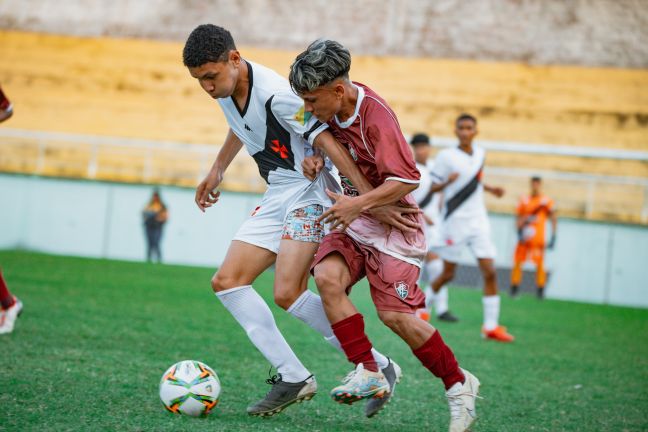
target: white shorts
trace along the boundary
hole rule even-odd
[[[308,182],[304,188],[304,183],[271,188],[266,191],[259,206],[253,211],[251,215],[240,227],[233,239],[257,246],[278,254],[281,239],[286,239],[320,243],[324,235],[324,228],[317,220],[326,209],[331,206],[331,202],[324,192],[326,186],[333,190],[334,185],[330,186],[326,183],[328,179],[321,176],[313,182]]]
[[[462,249],[468,247],[476,259],[494,259],[496,256],[496,249],[491,239],[490,226],[487,220],[478,220],[464,221],[461,220],[445,222],[440,226],[438,241],[430,250],[436,253],[444,260],[449,262],[456,263],[460,260]]]

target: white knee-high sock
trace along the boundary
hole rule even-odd
[[[321,334],[324,338],[327,341],[342,353],[342,349],[338,340],[332,331],[330,323],[325,313],[320,296],[307,289],[287,310],[290,314],[302,321]],[[372,353],[378,365],[378,367],[382,369],[388,366],[389,360],[383,354],[372,348]]]
[[[281,375],[283,380],[287,382],[299,382],[308,378],[311,374],[303,365],[292,350],[277,327],[273,316],[268,306],[258,293],[249,285],[229,289],[215,294],[243,328],[254,345],[277,370]]]
[[[435,312],[437,316],[441,315],[449,310],[448,304],[448,290],[446,286],[443,286],[438,292],[434,294],[434,298]]]
[[[498,325],[499,316],[500,310],[500,299],[499,295],[493,295],[489,296],[484,296],[482,300],[483,301],[484,321],[483,325],[485,330],[489,331],[495,329]]]

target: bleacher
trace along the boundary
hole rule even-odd
[[[130,39],[82,38],[15,32],[0,32],[0,83],[14,103],[16,116],[0,127],[0,171],[65,177],[194,186],[211,164],[228,128],[218,107],[187,73],[181,62],[181,43]],[[496,142],[516,142],[640,153],[648,152],[648,71],[556,66],[533,67],[519,64],[385,57],[355,57],[352,68],[352,78],[371,85],[388,100],[396,112],[406,134],[423,131],[438,137],[451,137],[454,117],[461,112],[468,111],[479,117],[480,139]],[[492,150],[488,156],[487,181],[505,185],[508,190],[505,200],[489,200],[491,210],[511,212],[518,196],[526,191],[528,174],[543,173],[548,193],[556,197],[563,215],[593,219],[648,223],[648,158],[628,158],[573,156],[548,152],[531,154]],[[237,157],[224,187],[240,191],[260,191],[264,186],[249,158]],[[296,53],[240,47],[244,56],[285,74]]]

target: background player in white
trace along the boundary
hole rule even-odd
[[[294,402],[311,398],[318,389],[314,378],[293,352],[276,325],[270,309],[250,284],[276,261],[274,293],[277,304],[319,332],[333,345],[341,349],[324,312],[320,297],[307,289],[308,270],[323,234],[318,218],[331,203],[325,192],[325,187],[332,189],[338,187],[326,169],[312,182],[303,176],[301,165],[305,155],[315,140],[344,168],[345,174],[357,182],[366,182],[348,154],[333,138],[326,125],[305,114],[302,100],[293,93],[286,79],[265,67],[242,59],[229,31],[213,25],[201,25],[190,34],[183,51],[184,64],[208,94],[219,102],[230,127],[228,135],[209,173],[196,189],[196,203],[203,211],[218,201],[220,193],[216,191],[229,164],[244,145],[257,164],[261,175],[269,185],[261,204],[235,235],[222,265],[212,280],[212,287],[223,304],[244,329],[252,342],[280,374],[268,381],[274,386],[265,398],[248,408],[248,414],[266,416],[275,414]],[[401,213],[417,210],[393,210],[385,209],[382,220],[397,223]],[[384,368],[392,364],[386,357],[374,351],[375,360]]]
[[[459,140],[459,146],[442,150],[437,156],[432,174],[435,184],[434,190],[443,190],[443,205],[439,244],[435,249],[444,261],[444,268],[442,274],[432,284],[433,291],[437,292],[453,279],[462,248],[467,245],[477,259],[484,281],[484,295],[483,299],[484,321],[481,334],[486,338],[504,342],[512,342],[514,338],[505,327],[499,325],[500,299],[498,292],[494,260],[496,252],[490,237],[490,226],[484,200],[484,190],[500,198],[505,192],[501,187],[494,187],[481,183],[485,157],[485,149],[472,143],[478,132],[476,118],[468,114],[462,114],[456,119],[455,133]]]
[[[424,288],[425,298],[425,308],[418,309],[416,313],[419,318],[428,321],[430,317],[430,312],[433,304],[438,319],[443,321],[454,322],[458,320],[448,309],[448,290],[445,285],[435,294],[430,284],[443,272],[443,261],[433,250],[433,246],[438,242],[442,191],[434,191],[431,173],[433,169],[434,163],[430,156],[430,140],[428,134],[418,133],[411,138],[410,143],[412,147],[417,168],[421,174],[419,187],[411,194],[423,211],[423,215],[427,225],[426,234],[428,249],[419,279],[419,285]]]

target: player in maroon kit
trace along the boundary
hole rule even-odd
[[[363,318],[347,296],[354,283],[366,276],[369,282],[372,298],[381,320],[407,343],[425,367],[444,382],[451,413],[450,431],[465,431],[475,419],[475,401],[480,382],[470,373],[460,368],[450,348],[446,346],[438,331],[428,323],[416,318],[415,311],[424,305],[424,296],[417,285],[421,263],[427,251],[421,214],[409,215],[417,224],[417,230],[404,232],[385,226],[366,212],[371,208],[393,203],[409,206],[417,206],[410,194],[418,185],[420,175],[395,115],[382,98],[366,86],[349,80],[351,57],[349,51],[337,42],[326,40],[317,40],[298,56],[291,67],[289,80],[293,89],[305,101],[305,110],[326,123],[337,140],[347,147],[356,164],[375,190],[356,190],[344,178],[345,195],[328,192],[335,204],[320,218],[331,225],[331,231],[321,243],[313,264],[313,272],[329,321],[349,360],[357,366],[342,384],[331,391],[331,396],[339,402],[349,403],[389,392],[391,384],[377,366],[371,354],[372,345],[365,333]]]
[[[22,303],[14,296],[9,291],[0,268],[0,334],[12,333],[15,323],[22,310]],[[13,113],[12,105],[0,87],[0,123],[11,117]]]
[[[13,106],[9,100],[3,92],[0,87],[0,123],[8,119],[12,116],[13,112]]]

